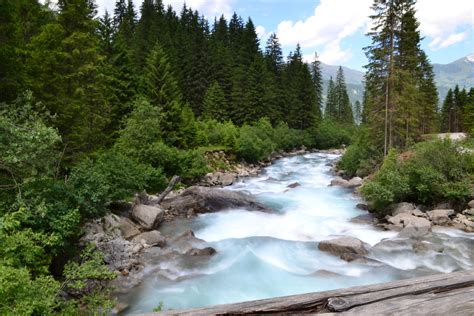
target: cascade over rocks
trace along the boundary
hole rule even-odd
[[[215,212],[230,208],[244,208],[256,211],[269,212],[273,211],[257,201],[253,195],[247,194],[241,192],[222,190],[199,186],[194,186],[187,189],[180,195],[163,200],[161,206],[166,209],[176,210],[182,214],[187,214],[189,210],[193,210],[196,214],[203,213]]]

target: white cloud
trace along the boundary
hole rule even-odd
[[[417,16],[420,22],[420,28],[422,35],[430,38],[429,48],[433,50],[442,49],[461,41],[467,37],[467,32],[460,32],[459,28],[468,26],[472,35],[472,29],[474,25],[474,6],[472,0],[418,0],[416,6],[417,12]]]
[[[175,11],[180,12],[184,2],[186,2],[187,7],[198,11],[205,16],[209,18],[213,18],[215,16],[219,16],[223,14],[227,17],[231,16],[233,12],[232,7],[234,0],[172,0],[163,0],[165,5],[171,4],[175,10]]]
[[[256,30],[257,35],[260,40],[261,40],[267,37],[268,34],[267,33],[265,27],[264,27],[260,25],[258,26],[257,26],[255,30]]]
[[[321,61],[328,63],[339,63],[348,60],[351,56],[350,50],[342,50],[340,44],[343,39],[348,37],[361,30],[365,30],[369,21],[370,9],[372,0],[321,0],[320,4],[316,7],[312,16],[303,21],[284,21],[279,24],[277,28],[277,33],[282,45],[296,45],[298,42],[302,48],[313,48],[320,45],[324,47],[320,57]]]

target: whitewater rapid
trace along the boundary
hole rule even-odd
[[[410,246],[399,242],[396,247],[381,247],[369,253],[369,257],[382,262],[378,265],[350,263],[318,250],[318,242],[336,236],[353,236],[373,246],[385,239],[397,239],[397,232],[384,231],[368,224],[351,223],[350,219],[367,213],[356,208],[359,198],[347,189],[328,186],[332,177],[328,165],[338,159],[337,155],[313,153],[307,155],[283,158],[266,168],[261,175],[245,179],[225,189],[244,191],[257,195],[259,201],[277,210],[272,214],[234,209],[199,216],[191,220],[179,220],[166,224],[161,230],[166,236],[175,236],[189,229],[193,230],[197,238],[204,240],[218,252],[209,259],[189,262],[166,260],[153,263],[156,269],[152,270],[139,287],[133,289],[125,298],[130,305],[126,313],[131,314],[151,311],[162,302],[164,309],[179,309],[229,303],[326,290],[382,282],[411,277],[470,268],[474,266],[474,235],[447,228],[437,229],[427,241],[441,245],[444,249],[442,253],[431,251],[415,254]],[[287,186],[298,182],[299,186],[291,189]]]

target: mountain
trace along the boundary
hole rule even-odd
[[[363,72],[346,67],[342,66],[345,77],[347,88],[348,93],[351,103],[353,103],[357,100],[362,102],[363,94],[363,80],[364,74]],[[330,65],[321,63],[321,69],[323,80],[323,94],[324,98],[326,97],[329,80],[332,77],[335,81],[336,76],[339,66]]]
[[[474,86],[474,54],[469,55],[448,64],[433,64],[433,69],[435,74],[437,86],[440,97],[440,103],[446,95],[448,90],[458,84],[460,88],[464,88],[468,89]]]
[[[469,55],[447,64],[433,64],[433,68],[435,75],[435,79],[438,90],[440,100],[440,104],[444,99],[448,90],[458,84],[460,88],[464,88],[468,89],[474,86],[474,54]],[[342,66],[346,80],[349,96],[352,103],[358,100],[362,103],[363,91],[363,80],[364,74],[363,72]],[[321,67],[324,83],[324,95],[325,97],[330,76],[335,79],[339,66],[329,65],[321,63]]]

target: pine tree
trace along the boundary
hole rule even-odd
[[[56,118],[53,122],[60,132],[65,144],[66,161],[72,162],[76,160],[80,154],[90,152],[106,144],[108,140],[105,130],[109,123],[110,109],[106,77],[107,67],[100,49],[100,40],[97,34],[97,23],[93,18],[96,14],[94,2],[90,0],[58,0],[59,13],[57,21],[46,25],[38,36],[32,39],[28,57],[29,71],[29,86],[37,97]]]
[[[474,134],[474,88],[470,88],[468,95],[467,93],[467,98],[466,103],[463,110],[464,110],[463,114],[464,124],[464,131],[471,134],[471,135]]]
[[[453,123],[453,119],[455,111],[455,106],[453,93],[452,89],[449,89],[442,106],[441,113],[441,131],[447,133],[451,132],[454,130]]]
[[[361,101],[356,100],[353,107],[354,116],[354,120],[357,125],[360,125],[362,121],[362,106],[360,102]]]
[[[349,99],[345,82],[345,79],[342,67],[339,67],[336,77],[336,81],[334,87],[334,97],[336,101],[337,114],[336,121],[344,124],[348,124],[353,125],[354,121],[352,110]]]
[[[338,119],[338,108],[336,95],[335,90],[334,82],[331,76],[329,82],[328,86],[324,116],[325,119],[333,121],[337,121]]]
[[[204,98],[203,105],[204,111],[203,109],[202,117],[208,119],[215,119],[218,121],[225,121],[228,117],[228,109],[226,100],[225,95],[218,82],[216,80],[208,89]]]
[[[182,96],[177,81],[174,76],[173,70],[166,54],[160,45],[156,44],[147,59],[147,65],[141,81],[141,90],[143,94],[147,96],[151,104],[159,108],[163,115],[162,129],[166,142],[171,145],[179,143],[178,128],[181,123],[181,117],[183,109],[182,100]]]
[[[322,119],[322,113],[321,113],[323,105],[323,79],[321,69],[321,63],[317,54],[316,52],[314,58],[314,59],[311,65],[311,70],[314,87],[315,91],[316,105],[316,112],[317,110],[316,116],[319,121]]]

